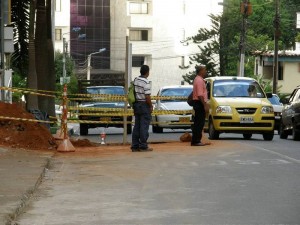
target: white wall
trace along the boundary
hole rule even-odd
[[[66,40],[67,44],[69,42],[70,36],[69,31],[70,33],[70,0],[57,0],[61,2],[61,11],[55,11],[55,29],[62,29],[62,34],[65,34],[62,36],[66,38]],[[60,50],[62,53],[63,51],[63,42],[62,40],[60,41],[55,41],[55,50]],[[55,32],[53,35],[53,39],[55,39]]]
[[[152,94],[156,94],[160,87],[166,85],[173,85],[180,84],[182,80],[182,75],[186,74],[189,70],[183,70],[179,68],[182,60],[183,55],[187,64],[189,55],[199,53],[197,45],[193,45],[183,46],[180,42],[183,38],[183,30],[185,30],[185,37],[190,37],[197,34],[199,28],[210,27],[210,20],[208,16],[210,13],[216,14],[222,12],[222,6],[218,5],[219,0],[144,0],[151,3],[151,13],[148,15],[129,15],[127,9],[129,1],[121,0],[110,0],[111,27],[110,66],[112,70],[125,71],[126,35],[129,35],[128,29],[133,27],[148,28],[152,28],[152,41],[131,42],[133,47],[133,54],[147,55],[146,64],[150,65],[150,76],[149,78],[152,82]],[[62,33],[68,33],[70,30],[70,0],[61,0],[62,4],[62,12],[55,12],[55,28],[62,28]],[[139,75],[139,68],[132,68],[133,78]],[[60,49],[62,52],[62,41],[55,42],[55,49]],[[69,34],[64,35],[68,43],[69,38]],[[185,5],[185,14],[184,11],[184,3]],[[194,71],[194,68],[189,69]]]
[[[198,47],[195,45],[184,46],[181,42],[183,39],[183,29],[185,32],[185,37],[190,37],[197,34],[199,28],[210,27],[210,19],[207,14],[221,12],[222,7],[218,5],[218,1],[213,0],[209,1],[189,0],[151,0],[152,5],[150,15],[129,15],[130,21],[129,28],[152,28],[152,37],[151,41],[137,41],[131,42],[133,47],[133,54],[138,55],[148,55],[147,59],[145,63],[150,66],[150,74],[149,78],[152,82],[152,95],[156,94],[160,87],[167,85],[179,85],[183,79],[182,76],[190,70],[194,70],[194,67],[187,70],[183,70],[179,68],[182,60],[181,56],[185,56],[185,61],[188,62],[188,56],[189,56],[198,52]],[[132,68],[133,78],[139,75],[139,68]]]
[[[296,86],[300,85],[300,70],[299,72],[300,66],[300,62],[288,62],[284,63],[284,75],[283,80],[279,80],[278,83],[278,87],[281,86],[280,91],[282,93],[291,93],[294,89]]]

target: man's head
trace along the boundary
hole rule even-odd
[[[205,78],[206,74],[206,67],[201,65],[199,66],[197,66],[196,69],[196,75],[198,75],[204,78]]]
[[[150,69],[148,65],[142,65],[140,69],[140,74],[143,76],[147,77],[149,74]]]

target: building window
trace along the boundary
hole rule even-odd
[[[61,12],[61,0],[55,0],[55,11],[57,12]]]
[[[147,41],[149,40],[149,36],[148,32],[149,34],[148,30],[130,30],[129,33],[129,37],[130,41]]]
[[[140,66],[144,65],[145,61],[145,56],[132,56],[132,67],[142,67]]]
[[[142,2],[130,2],[129,5],[129,13],[132,14],[148,14],[148,3]]]
[[[62,40],[62,29],[55,29],[55,40],[58,41]]]

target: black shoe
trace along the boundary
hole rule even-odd
[[[198,143],[191,143],[191,146],[204,146],[206,145],[200,142]]]
[[[147,147],[149,148],[147,148],[142,149],[141,147],[140,151],[143,152],[149,151],[153,151],[153,148],[151,148]]]
[[[141,149],[135,148],[131,148],[132,152],[139,152],[140,150]]]

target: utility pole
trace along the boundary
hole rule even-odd
[[[66,40],[63,36],[63,85],[66,81]]]
[[[0,13],[1,13],[0,17],[1,21],[0,26],[1,45],[0,47],[1,55],[0,74],[0,86],[4,86],[4,68],[5,70],[4,64],[5,66],[4,59],[5,56],[4,51],[4,1],[2,0],[0,3]],[[4,100],[4,91],[2,90],[0,90],[0,100]]]
[[[247,18],[252,12],[252,8],[251,4],[249,0],[243,0],[243,2],[241,2],[240,8],[242,16],[242,27],[240,41],[240,58],[239,75],[240,77],[244,77],[244,73],[245,55],[245,42],[246,32]]]
[[[280,24],[279,7],[279,0],[276,0],[275,5],[275,10],[274,27],[275,28],[274,35],[274,61],[273,66],[274,64],[273,71],[273,93],[276,94],[277,94],[278,73],[278,43],[280,35],[280,28],[279,30]]]

